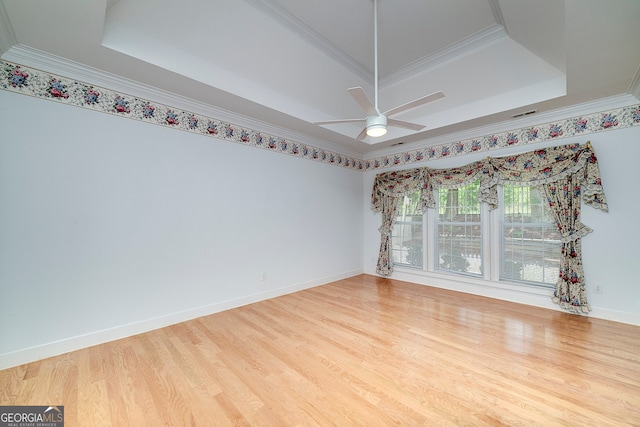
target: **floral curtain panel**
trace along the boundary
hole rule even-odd
[[[376,272],[387,277],[392,274],[393,264],[391,255],[390,238],[398,205],[404,196],[420,190],[421,209],[435,208],[434,189],[445,188],[451,189],[463,187],[480,179],[478,200],[488,204],[491,209],[498,208],[497,184],[538,186],[547,198],[551,214],[563,236],[561,268],[553,300],[569,311],[587,313],[590,309],[586,297],[580,239],[592,230],[580,222],[580,200],[593,207],[607,211],[608,207],[602,186],[597,159],[590,144],[585,145],[573,144],[536,150],[516,155],[486,159],[455,168],[443,169],[420,168],[383,173],[376,176],[372,197],[372,210],[382,212],[381,241],[380,253]]]
[[[379,230],[381,234],[381,240],[379,256],[376,271],[383,276],[390,276],[393,270],[391,252],[391,244],[390,240],[393,223],[400,202],[405,195],[412,194],[417,191],[421,190],[421,205],[418,213],[424,212],[424,210],[427,206],[427,191],[422,191],[425,187],[426,182],[424,175],[425,169],[410,169],[410,170],[380,174],[376,176],[372,197],[371,207],[374,211],[382,213],[382,224]]]
[[[580,222],[580,205],[581,183],[577,173],[564,177],[554,182],[544,184],[540,187],[548,202],[549,210],[561,233],[561,257],[559,277],[557,282],[553,300],[567,310],[577,312],[590,312],[590,307],[587,302],[582,263],[581,238],[592,231],[591,229]]]

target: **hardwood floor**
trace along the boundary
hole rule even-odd
[[[155,331],[1,371],[0,405],[64,405],[66,426],[214,426],[237,425],[274,426],[418,426],[504,425],[509,426],[640,426],[640,327],[584,317],[364,275],[216,314]]]

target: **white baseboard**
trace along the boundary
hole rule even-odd
[[[366,273],[360,270],[355,270],[340,274],[237,298],[137,322],[115,327],[15,351],[0,354],[0,370],[47,358],[88,347],[124,338],[215,313],[322,285]],[[492,283],[480,285],[466,281],[457,281],[407,272],[395,272],[392,279],[394,279],[461,292],[498,299],[559,311],[564,311],[551,301],[549,290],[531,287],[516,291],[505,286],[499,287]],[[640,315],[592,306],[590,317],[608,320],[640,326]],[[366,274],[377,275],[367,271]]]
[[[533,286],[504,284],[500,282],[492,282],[464,277],[453,279],[436,274],[427,274],[423,272],[395,269],[392,278],[413,283],[497,299],[563,312],[566,311],[551,301],[552,290]],[[640,326],[640,314],[613,310],[592,305],[589,317]],[[378,275],[367,270],[366,274]]]
[[[590,317],[613,321],[623,323],[640,326],[640,315],[638,314],[613,310],[599,307],[591,305],[592,310],[589,314]]]
[[[354,270],[331,276],[300,283],[224,301],[141,321],[64,339],[10,352],[0,354],[0,370],[51,357],[100,344],[124,338],[204,316],[276,297],[311,288],[358,275],[363,274],[363,270]]]

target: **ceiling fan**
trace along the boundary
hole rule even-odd
[[[390,117],[444,97],[445,95],[439,91],[404,104],[381,113],[378,107],[378,36],[377,32],[378,20],[377,14],[378,10],[378,0],[373,0],[374,4],[374,83],[375,89],[373,105],[362,88],[358,87],[349,88],[348,91],[354,99],[366,114],[366,118],[362,119],[345,119],[314,122],[319,125],[358,122],[365,122],[365,127],[356,138],[362,141],[366,136],[375,137],[379,137],[387,134],[387,126],[393,126],[418,131],[426,126],[418,124],[391,118]]]

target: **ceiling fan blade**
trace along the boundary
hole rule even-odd
[[[371,115],[375,115],[379,114],[367,96],[362,87],[355,87],[347,89],[348,91],[354,99],[366,114],[367,116]]]
[[[357,137],[356,139],[362,141],[367,135],[366,130],[367,132],[366,126],[360,133]]]
[[[363,119],[340,119],[338,120],[333,120],[323,121],[313,122],[314,124],[321,125],[332,124],[347,123],[364,122],[367,120]]]
[[[446,95],[439,91],[423,97],[422,97],[392,109],[382,114],[389,116],[404,112],[417,107],[425,104],[442,98]]]
[[[388,118],[387,119],[387,124],[390,126],[398,127],[417,131],[421,130],[426,126],[422,125],[413,123],[394,119]]]

